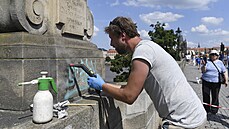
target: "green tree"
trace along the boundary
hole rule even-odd
[[[108,55],[105,59],[106,62],[110,62],[111,60],[111,59]]]
[[[165,24],[162,24],[158,22],[155,25],[151,24],[150,27],[153,27],[154,30],[153,31],[149,31],[149,33],[148,33],[152,41],[153,41],[158,44],[166,51],[173,56],[175,60],[180,60],[180,54],[179,56],[180,50],[180,42],[178,42],[178,37],[179,37],[178,33],[175,33],[174,30],[165,30],[164,28]],[[128,54],[122,55],[117,54],[114,58],[115,59],[111,59],[111,65],[110,69],[112,72],[116,72],[118,75],[114,78],[114,82],[123,82],[127,81],[128,77],[130,73],[131,67],[131,60],[132,54]]]
[[[111,65],[110,69],[112,72],[116,72],[118,75],[114,78],[114,82],[123,82],[127,81],[131,68],[131,60],[132,54],[126,54],[122,55],[118,54],[114,57],[115,58],[111,60]]]
[[[158,21],[155,25],[153,24],[152,24],[149,26],[153,28],[153,30],[148,32],[149,36],[150,36],[151,40],[158,44],[166,51],[176,60],[180,60],[180,54],[179,56],[180,51],[179,46],[180,48],[180,43],[178,41],[178,36],[174,31],[173,29],[169,30],[165,30],[164,28],[165,24],[164,23],[162,24],[159,22]]]

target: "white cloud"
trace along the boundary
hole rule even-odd
[[[192,27],[191,30],[193,32],[206,33],[210,32],[209,31],[207,27],[204,25],[202,24],[196,27]]]
[[[184,30],[182,34],[184,38],[185,37],[188,35],[189,35],[189,31],[185,30]]]
[[[148,31],[144,30],[139,30],[141,31],[138,31],[142,39],[146,39],[150,40],[150,38],[148,34]]]
[[[216,47],[214,46],[219,46],[220,41],[216,40],[207,40],[203,42],[197,42],[187,41],[187,46],[193,48],[197,48],[199,43],[200,47],[205,48],[203,47],[209,48]]]
[[[222,23],[224,20],[223,18],[209,17],[204,17],[200,19],[202,20],[201,21],[206,24],[218,25]]]
[[[191,30],[192,32],[196,32],[206,35],[221,36],[229,36],[229,31],[223,30],[221,28],[217,29],[210,30],[204,25],[202,24],[196,27],[192,27]]]
[[[146,14],[140,14],[139,16],[141,20],[148,24],[155,24],[158,20],[161,23],[172,22],[176,21],[180,18],[185,17],[182,15],[178,14],[174,14],[171,12],[167,12],[165,13],[157,11],[155,12],[154,12]]]
[[[190,42],[192,41],[187,41],[187,46],[193,48],[197,47],[198,45],[198,43]]]
[[[200,9],[198,10],[208,9],[209,4],[213,3],[211,2],[215,2],[218,0],[126,0],[126,1],[122,3],[127,6],[138,6],[155,7],[153,8],[158,7],[168,7],[172,8],[187,9]]]
[[[215,47],[219,47],[221,42],[223,41],[221,40],[215,39],[211,39],[207,41],[202,43],[201,46],[210,47],[208,48]]]
[[[164,29],[169,29],[170,27],[169,23],[165,23]]]
[[[210,33],[212,35],[227,36],[229,36],[229,31],[223,30],[219,28],[220,29],[211,30]]]
[[[116,0],[115,2],[110,4],[110,6],[116,6],[120,4],[119,1],[120,0]]]
[[[94,26],[94,31],[93,36],[96,36],[99,31],[100,31],[98,27]]]

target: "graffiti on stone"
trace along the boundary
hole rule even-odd
[[[68,76],[67,85],[66,87],[67,91],[64,97],[65,101],[66,100],[75,96],[78,94],[78,89],[77,91],[76,82],[79,87],[80,91],[87,90],[89,87],[87,83],[88,74],[87,76],[87,74],[83,69],[75,67],[71,67],[73,70],[74,76],[72,73],[70,69],[70,67],[68,67]],[[84,60],[81,59],[80,63],[85,65],[91,70],[96,73],[96,61],[91,60],[89,61],[88,59]],[[77,82],[74,81],[74,77],[76,78]]]

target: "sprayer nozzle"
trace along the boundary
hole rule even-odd
[[[72,67],[76,67],[81,68],[91,77],[95,77],[95,74],[90,70],[83,64],[69,64],[71,68]]]
[[[18,87],[19,86],[30,84],[37,84],[38,82],[38,80],[33,80],[29,82],[26,82],[18,83]]]

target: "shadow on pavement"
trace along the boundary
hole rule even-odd
[[[208,114],[207,117],[207,121],[213,121],[219,123],[220,123],[224,126],[228,128],[229,128],[229,123],[224,120],[225,119],[229,119],[229,117],[222,114],[215,114],[217,115],[212,114]]]
[[[191,80],[186,80],[191,83],[198,84],[196,80],[195,81]],[[201,83],[201,82],[200,81],[200,83]]]

